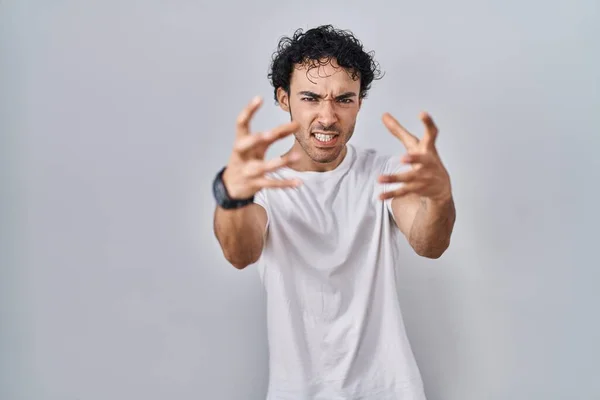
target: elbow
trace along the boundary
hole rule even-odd
[[[226,260],[236,269],[238,270],[242,270],[258,261],[258,257],[248,258],[233,257],[226,255],[225,256]]]
[[[441,251],[437,250],[439,251],[429,251],[417,252],[418,255],[425,258],[432,259],[438,259],[442,256],[445,251]]]
[[[445,253],[449,246],[449,242],[439,243],[433,246],[412,246],[417,255],[425,258],[432,259],[438,259]]]
[[[234,268],[241,271],[253,263],[248,260],[245,260],[228,257],[226,256],[225,258]]]
[[[258,261],[261,255],[262,251],[255,249],[243,246],[244,247],[236,246],[238,247],[233,247],[225,245],[221,245],[222,253],[226,261],[237,270],[242,270]]]
[[[229,261],[232,266],[236,269],[238,270],[242,270],[244,269],[252,263],[247,263],[243,262]]]

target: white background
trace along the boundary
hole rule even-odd
[[[451,247],[440,260],[421,259],[406,248],[401,299],[409,332],[430,400],[600,399],[599,258],[599,128],[600,22],[597,1],[395,2],[329,2],[62,1],[0,1],[0,229],[0,398],[8,400],[264,399],[267,381],[267,350],[263,291],[253,265],[241,272],[226,263],[213,236],[211,179],[229,157],[236,114],[256,94],[266,100],[252,127],[262,130],[287,121],[288,116],[274,105],[267,75],[270,58],[280,36],[327,22],[354,32],[369,51],[373,49],[386,77],[375,83],[360,114],[353,143],[391,154],[404,152],[401,144],[381,125],[380,114],[389,110],[408,128],[421,136],[418,111],[429,110],[440,128],[438,148],[451,175],[459,214]],[[290,140],[272,147],[271,157],[288,148]]]

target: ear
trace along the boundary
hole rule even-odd
[[[287,112],[291,111],[290,110],[289,101],[289,94],[282,87],[278,87],[277,92],[277,99],[281,109]]]

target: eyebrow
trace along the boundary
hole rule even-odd
[[[342,100],[348,98],[355,97],[358,95],[354,92],[345,92],[335,97],[336,100]],[[323,96],[313,92],[309,91],[301,91],[297,94],[319,99],[323,99]]]

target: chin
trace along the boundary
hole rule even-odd
[[[311,152],[310,157],[314,162],[322,164],[326,164],[331,163],[337,160],[341,153],[342,153],[343,147],[336,148],[326,149],[313,148]]]

